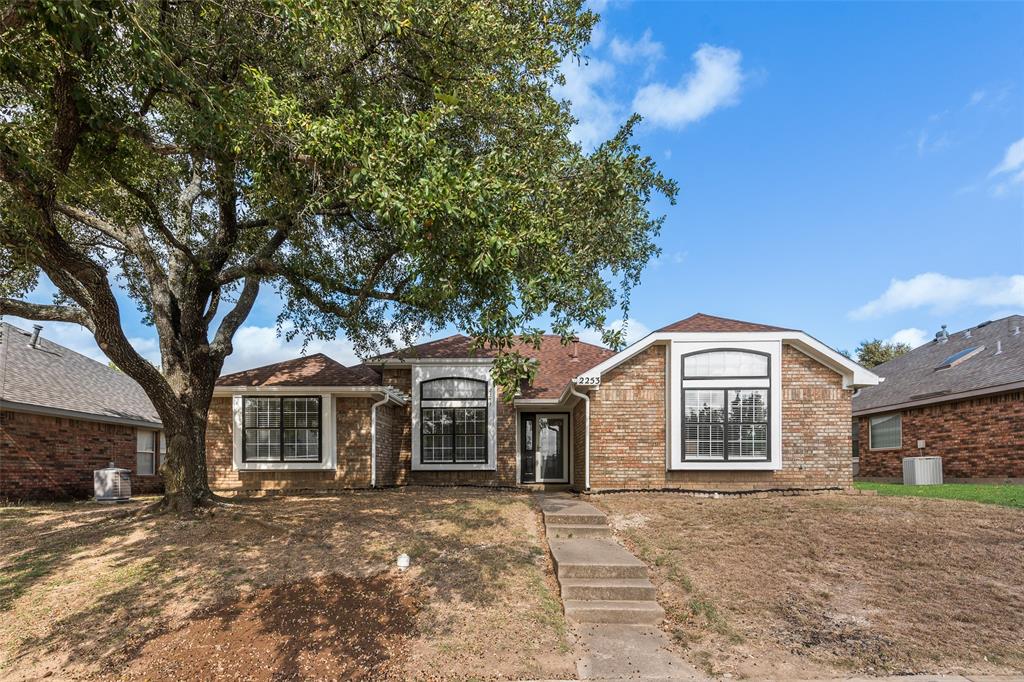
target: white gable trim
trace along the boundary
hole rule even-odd
[[[880,377],[805,333],[797,331],[773,331],[769,332],[654,332],[608,359],[574,378],[573,383],[583,386],[599,385],[601,376],[651,345],[677,342],[696,343],[707,343],[726,346],[732,343],[761,342],[780,342],[793,347],[842,375],[844,388],[856,388],[876,385],[882,381]]]

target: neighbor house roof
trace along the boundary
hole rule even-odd
[[[217,386],[277,386],[281,387],[294,386],[381,386],[380,374],[366,365],[346,367],[321,352],[311,355],[297,358],[225,375],[216,380]]]
[[[710,332],[714,333],[723,332],[791,331],[790,329],[768,325],[737,320],[709,315],[702,313],[697,313],[691,316],[660,328],[657,332],[678,332],[693,333]]]
[[[31,333],[3,321],[0,325],[0,405],[10,408],[49,413],[98,421],[140,423],[159,425],[160,418],[142,388],[124,373],[51,341],[41,334],[35,346],[30,345]]]
[[[519,397],[523,399],[558,399],[574,377],[615,354],[610,349],[584,342],[572,342],[563,345],[560,335],[542,335],[539,348],[524,342],[516,343],[511,349],[537,361],[538,367],[533,384],[524,390]],[[499,353],[496,349],[485,347],[474,350],[472,338],[460,333],[445,338],[413,346],[396,352],[380,355],[369,361],[377,363],[401,359],[413,362],[419,360],[466,359],[487,359],[496,357]]]
[[[1001,319],[983,323],[969,329],[950,333],[946,342],[934,339],[892,360],[875,367],[871,370],[885,379],[880,385],[862,389],[853,399],[853,413],[875,412],[921,403],[942,402],[964,396],[998,392],[1024,384],[1024,315],[1012,315]]]

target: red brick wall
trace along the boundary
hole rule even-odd
[[[900,449],[886,450],[871,450],[869,446],[869,417],[858,418],[860,432],[859,439],[860,477],[902,479],[902,458],[912,456],[941,456],[943,460],[943,474],[946,479],[1024,479],[1024,391],[996,395],[919,407],[902,411],[902,445]],[[916,447],[919,439],[925,440],[926,447],[922,452]]]
[[[117,466],[130,470],[133,494],[161,492],[163,485],[160,476],[136,476],[136,429],[129,426],[10,411],[0,411],[0,500],[35,500],[84,498],[93,496],[93,471],[105,467],[113,460]]]
[[[839,374],[788,346],[782,346],[782,431],[783,469],[775,471],[666,471],[665,398],[665,346],[652,346],[605,375],[600,388],[591,392],[591,490],[677,488],[684,489],[733,491],[796,488],[846,487],[852,484],[851,441],[851,392],[842,388],[842,379]],[[580,476],[576,487],[582,487],[583,481]]]

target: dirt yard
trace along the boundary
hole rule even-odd
[[[1024,510],[955,501],[839,495],[790,497],[701,499],[674,494],[617,494],[593,497],[591,501],[608,512],[618,537],[649,565],[667,614],[666,627],[682,654],[698,667],[717,675],[793,678],[856,674],[963,673],[1011,673],[1024,671]]]
[[[116,679],[141,680],[220,679],[273,680],[308,679],[554,678],[574,675],[571,647],[543,541],[539,515],[527,495],[472,490],[411,488],[327,497],[285,498],[245,501],[193,520],[132,516],[142,506],[114,507],[88,503],[0,508],[0,679]],[[402,551],[412,556],[412,569],[400,574],[392,565]]]

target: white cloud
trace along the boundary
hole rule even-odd
[[[1013,143],[1006,149],[1002,162],[991,171],[989,175],[991,177],[1002,174],[1016,171],[1024,165],[1024,138]]]
[[[572,113],[578,120],[571,133],[572,138],[586,150],[590,149],[610,138],[617,130],[622,118],[621,107],[610,97],[605,95],[600,91],[615,77],[615,68],[610,62],[594,59],[581,63],[569,57],[561,64],[561,70],[565,78],[565,84],[553,88],[553,93],[557,98],[568,100],[571,104]]]
[[[915,348],[925,343],[928,339],[928,335],[926,331],[913,327],[898,330],[887,340],[892,343],[903,343],[908,344],[911,348]]]
[[[984,100],[987,95],[987,90],[981,89],[973,92],[970,97],[967,106],[972,107],[980,103]]]
[[[662,43],[653,40],[651,30],[647,29],[638,41],[632,42],[614,36],[609,45],[609,50],[614,60],[624,63],[646,62],[648,66],[648,76],[656,62],[660,61],[664,56],[664,47]]]
[[[288,342],[284,335],[291,327],[286,325],[279,336],[275,326],[244,325],[236,332],[233,342],[233,352],[225,361],[223,372],[229,373],[300,357],[302,353],[302,340],[301,335]],[[360,362],[351,345],[346,339],[324,341],[312,339],[306,347],[306,356],[322,352],[346,367]]]
[[[633,100],[633,109],[648,121],[656,125],[671,128],[682,128],[705,117],[719,108],[734,105],[739,101],[739,95],[744,76],[740,65],[742,57],[740,51],[704,44],[692,55],[696,69],[685,76],[678,86],[669,86],[659,83],[650,84],[640,89]]]
[[[928,308],[937,313],[947,312],[968,306],[987,307],[1011,307],[1024,308],[1024,275],[961,278],[951,277],[938,273],[923,273],[906,280],[892,279],[888,288],[882,295],[848,314],[855,319],[863,319],[916,308]]]
[[[629,320],[626,327],[625,340],[627,346],[632,344],[646,336],[651,332],[650,328],[636,320]],[[599,345],[603,345],[600,334],[596,331],[591,329],[587,329],[579,333],[580,340],[584,342]],[[618,330],[623,328],[624,323],[621,318],[610,323],[608,327],[614,330]]]

